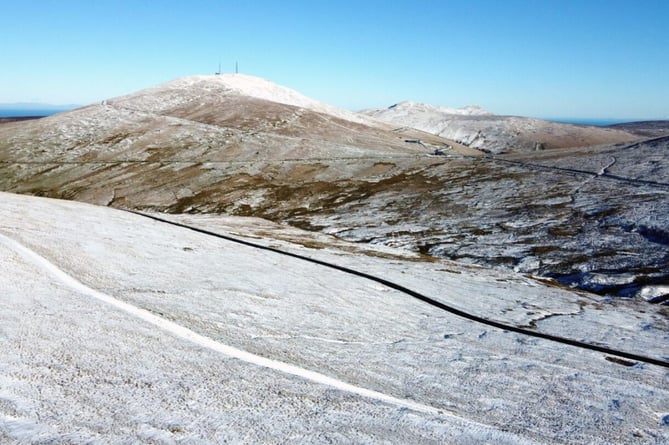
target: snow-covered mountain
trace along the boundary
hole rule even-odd
[[[427,154],[431,151],[424,146],[406,143],[405,139],[420,139],[437,146],[454,143],[410,128],[402,132],[394,132],[392,126],[359,114],[336,108],[308,98],[292,90],[259,78],[236,74],[225,75],[195,76],[178,79],[161,85],[37,121],[3,125],[0,129],[0,149],[14,151],[13,159],[74,161],[81,159],[102,161],[123,158],[129,160],[159,159],[165,161],[200,159],[204,161],[235,160],[329,158]]]
[[[495,115],[477,106],[473,106],[457,109],[405,102],[401,102],[384,109],[369,109],[361,112],[367,116],[399,126],[414,128],[457,141],[468,146],[496,154],[508,152],[522,152],[545,149],[597,145],[631,141],[639,138],[622,130],[565,124],[524,117]]]
[[[667,368],[622,354],[598,352],[521,333],[553,335],[666,361],[669,236],[669,137],[594,147],[558,148],[493,156],[403,124],[386,124],[326,106],[265,80],[236,75],[189,77],[45,119],[0,124],[0,190],[83,201],[103,206],[0,193],[0,443],[326,443],[669,443]],[[514,118],[481,114],[456,114],[404,103],[405,116],[448,116],[463,132],[482,124],[480,136],[537,139],[558,130],[521,120],[513,127]],[[140,216],[104,206],[151,212],[155,216],[376,275],[377,280]],[[453,316],[442,305],[505,325],[506,329]],[[389,281],[431,297],[437,304],[429,305],[389,285]],[[590,142],[598,138],[578,132],[558,134],[555,140]]]
[[[177,213],[200,213],[255,216],[335,235],[350,241],[397,247],[430,256],[495,266],[553,278],[565,284],[596,292],[658,301],[668,274],[667,222],[669,207],[665,194],[669,171],[666,167],[667,139],[580,149],[529,151],[504,158],[483,156],[481,152],[444,138],[404,126],[379,123],[368,125],[336,116],[334,111],[293,91],[261,79],[235,75],[186,77],[157,87],[37,121],[0,124],[0,190],[76,200],[115,207]],[[485,115],[456,115],[450,122],[491,123],[496,119],[509,124],[514,118]],[[428,109],[404,104],[403,109]]]
[[[223,106],[229,98],[234,97],[254,98],[297,107],[333,116],[348,121],[369,125],[379,125],[377,122],[363,115],[329,105],[305,96],[294,90],[262,78],[241,74],[221,74],[219,75],[197,75],[180,78],[125,96],[107,101],[107,103],[139,109],[146,112],[163,113],[185,106],[197,105],[194,101],[200,101],[210,107],[218,105]]]
[[[440,121],[443,121],[446,116],[479,116],[492,115],[494,114],[477,105],[471,105],[460,108],[440,107],[427,104],[408,101],[403,101],[383,109],[368,109],[360,111],[361,114],[370,115],[382,121],[391,121],[403,118],[409,121],[416,118],[416,124],[423,126],[436,125],[436,127],[430,127],[430,130],[423,130],[432,133],[438,132]]]
[[[461,319],[368,279],[121,211],[78,203],[0,193],[0,444],[175,443],[451,443],[542,444],[563,443],[664,443],[669,441],[667,372],[663,368],[526,336]],[[421,262],[400,252],[354,245],[255,218],[234,218],[211,215],[171,216],[189,225],[378,275],[470,312],[505,323],[653,356],[666,355],[667,322],[661,311],[630,300],[611,303],[607,299],[544,285],[523,275],[440,261]]]
[[[6,190],[72,198],[103,204],[137,207],[170,207],[176,211],[203,205],[220,211],[229,205],[221,199],[221,183],[234,177],[245,183],[248,177],[263,171],[262,177],[283,176],[299,181],[328,168],[327,163],[340,162],[344,167],[323,177],[355,176],[370,169],[377,162],[428,155],[437,147],[449,146],[452,152],[474,154],[481,153],[445,139],[413,129],[397,131],[391,126],[357,114],[326,105],[266,80],[249,76],[233,74],[181,78],[149,89],[36,121],[0,125],[0,159],[12,160],[5,167],[11,169],[4,176]],[[44,171],[43,165],[51,163],[59,165],[55,170]],[[289,168],[297,163],[316,164],[305,168]],[[277,162],[290,162],[277,170]],[[230,196],[239,206],[239,200]]]

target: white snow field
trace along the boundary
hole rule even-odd
[[[484,326],[456,317],[374,282],[300,260],[220,239],[118,210],[72,202],[0,193],[0,444],[60,444],[365,443],[510,443],[669,443],[669,373],[666,368],[626,360]],[[527,277],[444,261],[422,262],[411,256],[349,244],[256,219],[172,214],[171,219],[378,275],[479,315],[667,360],[669,333],[666,310],[633,301],[613,301],[544,284]]]

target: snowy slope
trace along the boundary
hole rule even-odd
[[[180,78],[120,98],[110,99],[109,103],[122,105],[129,104],[144,111],[158,112],[184,104],[184,101],[192,101],[200,99],[216,97],[222,98],[234,96],[250,97],[298,107],[329,115],[353,122],[376,126],[380,123],[363,115],[335,107],[307,97],[291,89],[262,78],[241,74],[222,74],[220,75],[196,75]]]
[[[561,148],[604,144],[636,140],[636,136],[624,131],[608,128],[590,127],[545,121],[540,119],[516,116],[501,116],[493,114],[477,106],[473,106],[457,109],[410,102],[402,102],[383,109],[368,109],[360,113],[397,126],[411,127],[460,142],[471,147],[495,153],[532,151],[538,148]]]
[[[659,443],[669,441],[667,371],[652,365],[623,366],[599,354],[489,328],[459,319],[375,283],[295,259],[247,247],[109,208],[0,193],[0,443],[286,443]],[[666,354],[667,324],[661,314],[638,311],[633,302],[612,304],[594,297],[545,286],[521,276],[444,262],[422,263],[355,248],[321,235],[312,235],[254,219],[184,216],[180,220],[216,231],[227,231],[264,243],[378,274],[439,298],[501,320],[523,324],[659,356]],[[309,249],[286,241],[293,237],[321,249]]]
[[[413,128],[417,128],[430,133],[437,134],[443,130],[445,120],[456,118],[458,116],[492,116],[492,113],[476,105],[472,105],[461,108],[441,107],[409,101],[404,101],[393,105],[385,109],[374,109],[362,110],[361,114],[369,115],[380,120],[408,126]]]

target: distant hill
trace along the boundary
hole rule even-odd
[[[491,153],[498,154],[509,152],[522,152],[545,149],[584,146],[633,141],[639,137],[621,129],[566,124],[525,117],[495,115],[477,106],[472,106],[461,109],[453,109],[409,102],[402,102],[384,109],[363,110],[364,114],[395,125],[415,128],[460,142],[465,145]]]
[[[425,117],[431,116],[435,118],[434,124],[438,126],[438,121],[443,115],[454,116],[452,115],[467,116],[492,115],[495,113],[490,112],[479,106],[475,105],[471,105],[460,108],[440,107],[427,104],[419,103],[408,101],[404,101],[390,106],[386,109],[366,109],[359,112],[363,114],[375,114],[379,116],[390,115],[398,117],[405,116],[409,119],[415,116],[421,115]]]
[[[669,120],[659,120],[655,121],[646,121],[622,123],[608,126],[611,128],[622,130],[642,137],[660,137],[669,135]]]

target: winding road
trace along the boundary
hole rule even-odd
[[[523,328],[489,319],[463,311],[403,286],[380,277],[339,265],[294,253],[217,233],[189,225],[172,221],[134,210],[125,210],[131,213],[163,223],[168,224],[239,244],[256,249],[267,251],[305,261],[352,275],[367,279],[403,293],[441,310],[471,321],[499,329],[575,347],[607,354],[619,358],[669,368],[669,360],[651,357],[588,343],[572,339]]]

